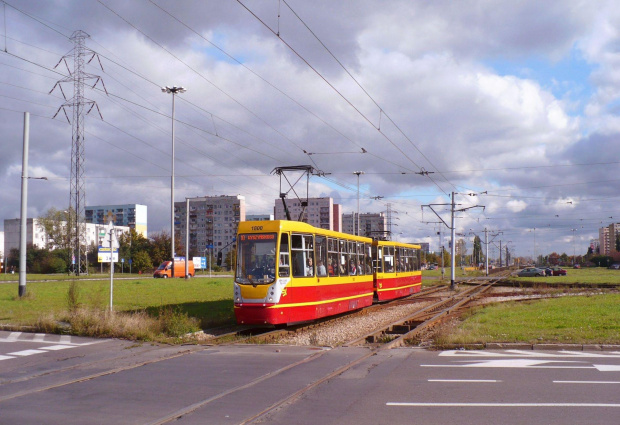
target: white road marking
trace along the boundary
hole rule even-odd
[[[0,360],[5,360],[15,358],[15,357],[10,356],[0,355]]]
[[[591,369],[596,367],[594,366],[539,366],[548,363],[584,363],[582,362],[549,360],[525,359],[498,359],[496,360],[483,360],[477,363],[461,364],[437,365],[421,365],[421,367],[476,367],[499,368],[572,368],[581,369],[586,368]]]
[[[462,383],[498,383],[503,382],[500,380],[487,380],[477,379],[479,380],[473,379],[429,379],[428,382],[441,382]]]
[[[16,341],[22,333],[23,332],[11,332],[7,338],[6,339],[7,343],[8,342]]]
[[[620,358],[620,352],[612,352],[598,353],[575,351],[568,351],[546,352],[530,350],[508,350],[499,352],[497,351],[482,351],[466,350],[449,350],[439,353],[439,356],[456,357],[524,357],[547,358],[563,358],[570,357],[593,358]]]
[[[75,346],[67,345],[52,345],[54,346],[40,347],[41,350],[48,350],[53,351],[65,349],[69,348],[73,348]]]
[[[553,381],[553,383],[566,384],[620,384],[620,381]]]
[[[620,365],[593,365],[594,367],[600,371],[620,371]]]
[[[620,404],[600,403],[419,403],[397,402],[389,402],[385,404],[389,406],[416,407],[604,407],[620,408]]]
[[[47,351],[30,349],[31,350],[25,350],[16,352],[8,353],[7,354],[11,356],[27,356],[35,354],[44,353]]]
[[[67,343],[71,343],[71,337],[67,335],[61,335],[60,338],[60,343],[63,344]]]
[[[33,342],[43,342],[45,337],[45,334],[38,333],[34,335]]]

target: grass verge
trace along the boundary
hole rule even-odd
[[[6,329],[18,329],[25,326],[35,331],[73,334],[87,336],[116,337],[143,340],[170,340],[200,329],[234,323],[231,278],[196,278],[188,280],[176,279],[147,279],[115,280],[113,297],[114,313],[109,313],[109,280],[71,280],[27,283],[27,295],[19,299],[17,283],[0,284],[0,324]]]
[[[435,345],[440,346],[456,344],[472,344],[490,342],[545,343],[608,344],[620,344],[620,294],[601,294],[589,296],[572,296],[519,303],[513,302],[492,305],[473,310],[464,317],[460,323],[445,327],[435,336]]]

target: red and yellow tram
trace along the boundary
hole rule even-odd
[[[240,222],[237,237],[237,260],[234,287],[234,306],[237,322],[241,324],[287,324],[312,320],[369,306],[376,300],[382,301],[406,296],[419,291],[421,286],[421,274],[419,264],[419,246],[388,241],[374,241],[368,238],[316,228],[305,223],[293,221]]]

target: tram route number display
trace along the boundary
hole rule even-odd
[[[247,234],[245,235],[240,235],[239,237],[240,241],[260,241],[273,240],[277,239],[275,234]]]

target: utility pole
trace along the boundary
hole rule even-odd
[[[502,265],[502,242],[500,239],[499,244],[499,266],[501,269]]]
[[[431,209],[436,216],[440,219],[443,224],[451,230],[451,287],[450,285],[451,290],[456,289],[455,276],[455,254],[456,250],[455,243],[455,212],[457,211],[461,212],[470,209],[480,207],[484,209],[485,207],[480,205],[476,205],[469,207],[464,208],[457,210],[455,209],[456,205],[461,205],[455,203],[455,199],[454,197],[456,193],[452,191],[451,196],[451,204],[435,204],[422,205],[421,208],[427,207]],[[446,206],[450,205],[451,209],[451,223],[449,226],[446,222],[433,208],[435,206]]]
[[[28,161],[29,139],[29,120],[30,116],[28,112],[24,112],[23,144],[22,173],[21,189],[20,230],[20,237],[19,276],[19,285],[18,294],[20,298],[24,296],[26,291],[26,264],[27,228],[27,199],[28,177]]]
[[[174,211],[174,197],[175,175],[175,96],[178,94],[184,93],[188,90],[183,87],[172,86],[172,87],[167,86],[160,89],[164,93],[172,94],[172,118],[171,116],[172,127],[171,131],[172,135],[171,162],[171,248],[172,274],[174,277],[175,251],[175,237],[174,226],[175,222]]]
[[[451,224],[450,228],[451,232],[451,280],[450,289],[453,290],[456,288],[455,277],[455,270],[456,266],[455,261],[456,254],[455,233],[455,197],[454,199],[455,194],[453,191],[451,194]]]
[[[185,250],[185,279],[188,279],[189,269],[188,265],[189,259],[189,219],[190,199],[186,197],[186,227]]]
[[[486,249],[485,262],[485,273],[488,278],[489,273],[488,264],[488,249],[489,245],[488,240],[488,232],[486,226],[484,230],[485,234],[485,245]]]
[[[364,172],[362,171],[356,171],[352,173],[356,175],[357,175],[357,229],[355,233],[358,237],[360,234],[360,207],[359,203],[360,199],[360,183],[359,178],[360,174],[364,174]]]
[[[86,80],[94,80],[93,89],[100,80],[107,95],[107,91],[100,76],[90,74],[85,72],[85,55],[92,55],[86,63],[90,63],[96,56],[103,71],[98,54],[92,50],[85,47],[85,39],[91,37],[86,33],[79,30],[74,32],[70,38],[74,43],[74,47],[71,52],[61,58],[55,68],[64,61],[70,76],[58,81],[52,89],[50,93],[58,86],[65,100],[56,113],[54,119],[62,109],[72,128],[71,170],[70,177],[70,205],[72,209],[74,226],[71,230],[71,251],[76,260],[74,271],[77,275],[88,272],[85,226],[83,224],[85,205],[84,159],[84,116],[89,114],[95,106],[102,120],[101,113],[96,103],[84,97],[84,88]],[[73,82],[74,91],[73,96],[70,100],[65,96],[61,83]],[[66,60],[73,56],[73,71],[70,70]],[[70,120],[66,110],[67,106],[72,108],[72,120]]]

